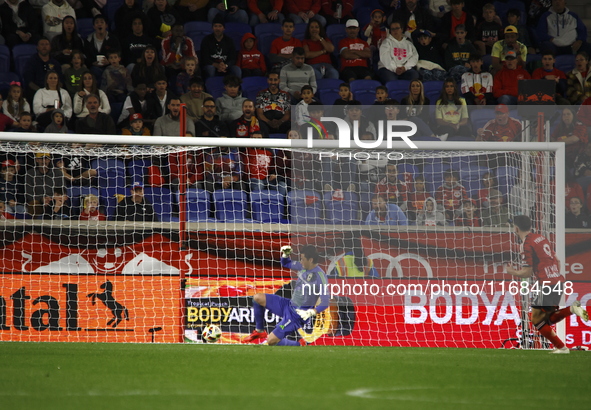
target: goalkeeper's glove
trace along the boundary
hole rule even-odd
[[[291,246],[287,245],[283,246],[280,249],[282,253],[281,256],[283,258],[288,258],[290,255],[292,251],[292,250]]]
[[[314,317],[317,313],[315,309],[310,309],[306,310],[300,309],[296,309],[296,311],[304,321],[308,321],[307,320]]]

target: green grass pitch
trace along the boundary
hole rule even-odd
[[[588,409],[591,402],[590,384],[591,352],[573,352],[569,355],[550,355],[544,351],[467,349],[348,347],[292,347],[130,344],[22,343],[1,342],[0,347],[0,409],[255,409],[479,409]]]

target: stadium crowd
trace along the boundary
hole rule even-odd
[[[160,136],[179,134],[181,103],[187,105],[187,135],[252,138],[301,138],[310,128],[315,138],[334,138],[334,130],[319,119],[328,113],[362,125],[362,139],[376,139],[380,119],[406,119],[417,124],[417,139],[431,140],[524,141],[525,135],[518,111],[509,107],[520,103],[519,79],[544,79],[556,85],[553,100],[562,106],[550,139],[567,144],[567,203],[569,227],[589,227],[591,164],[588,136],[591,125],[591,75],[586,28],[580,18],[566,7],[566,1],[493,3],[457,0],[377,0],[363,4],[347,0],[190,1],[6,0],[0,6],[1,48],[5,60],[0,89],[3,98],[0,131]],[[271,189],[285,197],[295,189],[335,194],[356,193],[370,207],[360,219],[370,223],[502,225],[511,213],[511,193],[517,183],[500,190],[482,183],[468,193],[451,165],[441,186],[432,186],[435,180],[419,165],[408,180],[398,181],[391,168],[404,169],[404,164],[330,161],[289,173],[289,166],[300,159],[287,152],[251,148],[242,150],[220,149],[191,154],[189,182],[195,187],[210,192],[232,188],[249,192]],[[88,158],[57,157],[41,153],[20,157],[3,155],[0,186],[6,217],[20,216],[56,218],[100,211],[86,209],[86,204],[105,206],[101,183],[104,165]],[[178,187],[178,154],[166,158],[155,158],[136,175],[126,172],[132,194],[120,192],[116,211],[96,219],[154,212],[143,194],[144,185]],[[489,168],[492,180],[505,164]]]

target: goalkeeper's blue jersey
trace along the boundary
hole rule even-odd
[[[283,267],[298,271],[298,278],[292,291],[291,305],[295,309],[307,309],[314,308],[319,312],[325,310],[329,305],[329,301],[330,297],[326,275],[319,265],[309,270],[304,270],[300,262],[293,261],[289,258],[281,258],[281,263]]]

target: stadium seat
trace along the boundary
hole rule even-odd
[[[10,71],[10,63],[11,59],[10,54],[10,50],[7,46],[3,45],[0,45],[0,73],[6,73]]]
[[[405,174],[409,174],[410,178],[410,181],[405,175],[404,180],[408,182],[414,181],[415,176],[419,175],[419,171],[416,165],[404,163],[399,163],[397,166],[398,173],[399,175],[399,179],[403,180],[402,176]]]
[[[409,91],[410,81],[406,80],[398,80],[394,81],[391,81],[385,84],[388,90],[389,98],[395,99],[400,103],[403,98],[409,95]]]
[[[326,106],[329,106],[333,104],[336,100],[340,98],[338,91],[321,89],[322,88],[318,87],[317,95],[320,100],[320,102]],[[335,107],[331,107],[329,108],[333,108]]]
[[[108,0],[103,8],[103,12],[106,16],[109,23],[110,30],[114,31],[116,29],[115,18],[115,12],[126,2],[123,0]]]
[[[424,83],[424,93],[427,98],[429,98],[431,105],[435,105],[437,100],[440,98],[441,91],[443,87],[443,81],[429,81]]]
[[[339,47],[339,42],[346,37],[345,24],[333,24],[326,27],[326,35],[331,41],[335,48],[334,53],[335,56],[339,56],[340,52]]]
[[[127,165],[127,174],[134,183],[136,181],[144,183],[147,170],[148,167],[152,165],[151,159],[147,158],[138,159],[131,161]]]
[[[483,64],[483,70],[489,70],[492,64],[492,56],[489,54],[487,54],[482,56]]]
[[[470,119],[474,133],[480,128],[484,127],[485,124],[489,121],[495,119],[495,114],[494,109],[483,108],[481,109],[475,109],[470,112]]]
[[[87,37],[91,34],[92,34],[94,30],[93,23],[93,19],[91,18],[80,18],[82,19],[77,19],[76,24],[78,33],[82,38],[82,39],[86,41]]]
[[[166,188],[145,186],[144,189],[145,198],[152,203],[155,212],[161,222],[173,222],[178,221],[178,217],[173,216],[173,208],[174,198],[170,190]]]
[[[249,24],[236,22],[227,22],[225,25],[225,29],[224,34],[233,39],[235,47],[237,51],[241,50],[242,46],[241,45],[241,40],[245,33],[251,33],[251,27]]]
[[[264,190],[262,191],[255,191],[250,193],[252,213],[254,220],[266,223],[290,223],[284,217],[285,208],[284,203],[284,198],[278,191],[272,190]]]
[[[463,181],[480,181],[485,173],[490,172],[490,169],[486,167],[482,167],[477,165],[469,165],[471,166],[461,167],[459,171],[460,173],[460,179]]]
[[[247,98],[251,99],[256,102],[256,97],[261,90],[268,88],[267,78],[263,76],[255,76],[251,77],[247,77],[243,78],[242,83],[242,88],[243,96]]]
[[[297,23],[299,24],[295,24],[295,28],[293,33],[293,37],[298,39],[301,41],[305,40],[304,39],[307,23]]]
[[[193,32],[195,33],[188,34],[186,35],[192,39],[196,53],[198,54],[201,48],[202,41],[204,37],[208,35],[210,33],[197,32]]]
[[[251,220],[246,218],[246,211],[247,197],[246,193],[240,190],[222,189],[214,192],[213,195],[216,219],[225,222],[254,222]]]
[[[220,76],[212,77],[206,79],[205,84],[205,91],[212,95],[214,99],[220,98],[225,90],[223,82],[224,77]]]
[[[363,29],[371,20],[371,14],[374,9],[382,7],[376,7],[372,8],[367,6],[364,7],[361,7],[354,12],[354,14],[359,23],[360,33],[359,31],[360,36],[364,41],[368,39],[364,36]]]
[[[444,180],[444,173],[447,169],[451,169],[449,164],[445,164],[440,160],[436,160],[432,162],[425,164],[424,168],[423,175],[426,181],[427,191],[431,192],[435,192],[435,190],[441,186]]]
[[[509,166],[501,166],[496,169],[496,172],[498,184],[498,190],[502,192],[503,195],[506,195],[514,185],[516,180],[519,175],[519,169],[515,167]]]
[[[3,96],[7,96],[7,93],[10,87],[10,83],[14,81],[19,82],[20,78],[18,74],[10,72],[5,72],[0,75],[0,92],[1,92]]]
[[[527,13],[525,9],[525,4],[519,1],[511,2],[499,1],[495,1],[493,4],[495,7],[496,14],[500,17],[504,26],[508,25],[507,18],[507,13],[509,9],[515,8],[520,11],[520,18],[519,22],[522,26],[526,24]]]
[[[326,212],[326,222],[330,224],[357,224],[360,222],[359,217],[359,198],[357,194],[353,192],[343,191],[325,192],[323,199]]]
[[[315,191],[301,190],[293,190],[288,193],[287,200],[289,208],[289,218],[291,223],[304,224],[316,224],[323,223],[320,218],[321,214],[321,208],[322,202],[319,194]]]
[[[209,34],[213,33],[212,24],[208,22],[198,21],[192,21],[185,23],[184,29],[187,36],[189,36],[194,33],[204,33]]]
[[[475,141],[475,138],[470,136],[449,136],[447,140],[448,141],[466,141],[471,142]]]
[[[479,180],[465,180],[461,179],[460,181],[466,190],[469,197],[473,198],[474,197],[478,194],[478,191],[482,188],[481,181]]]
[[[273,139],[287,139],[286,134],[278,133],[272,133],[274,134],[269,134],[268,138]]]
[[[371,10],[378,9],[382,9],[382,7],[379,1],[380,0],[355,0],[354,3],[353,10],[353,14],[357,17],[355,18],[359,19],[359,15],[362,8],[368,8]]]
[[[364,105],[372,105],[375,101],[375,91],[376,87],[382,85],[379,81],[373,80],[355,80],[350,83],[350,88],[353,95],[354,99],[360,101]]]
[[[201,189],[191,188],[186,191],[187,213],[187,222],[215,222],[216,219],[210,218],[210,213],[211,201],[209,192]],[[179,203],[180,203],[180,196],[176,196]]]
[[[111,111],[110,115],[114,122],[115,122],[116,125],[118,121],[122,111],[124,103],[120,102],[112,102],[110,103],[111,107]]]
[[[36,45],[28,44],[21,44],[13,47],[12,51],[13,59],[15,66],[16,71],[22,80],[24,75],[25,66],[31,56],[37,52],[37,48]]]
[[[562,55],[556,56],[555,68],[556,68],[564,72],[565,74],[571,71],[575,66],[575,55],[569,54],[571,55]]]
[[[257,38],[258,46],[259,49],[263,55],[268,56],[269,52],[270,52],[271,44],[275,38],[281,37],[283,33],[281,29],[281,25],[277,23],[269,23],[265,24],[260,24],[255,27],[254,33]]]

